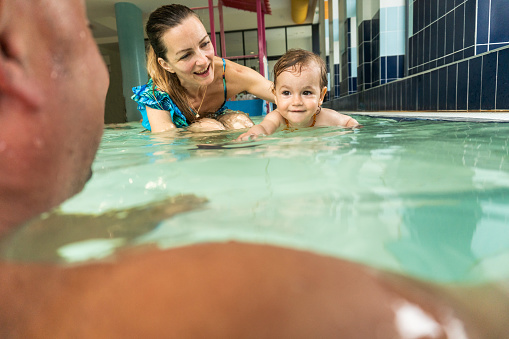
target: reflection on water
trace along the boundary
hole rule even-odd
[[[209,202],[202,208],[149,222],[145,217],[124,219],[120,224],[136,231],[130,237],[130,244],[156,243],[165,248],[206,241],[224,241],[232,239],[285,245],[320,252],[438,281],[476,281],[509,276],[509,146],[509,125],[501,123],[446,122],[434,121],[400,121],[356,116],[364,128],[352,130],[333,127],[304,129],[293,132],[285,131],[250,142],[236,143],[232,141],[242,132],[226,131],[195,134],[182,132],[155,135],[144,133],[140,124],[128,124],[131,128],[107,129],[94,166],[94,176],[83,193],[62,205],[62,213],[90,213],[96,215],[112,210],[146,206],[169,197],[189,194],[206,198]],[[66,236],[62,230],[60,245],[64,246]]]

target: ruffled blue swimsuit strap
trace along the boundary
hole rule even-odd
[[[224,106],[227,100],[227,91],[225,75],[225,70],[226,66],[225,59],[222,59],[223,63],[223,71],[222,76],[223,80],[224,96],[224,102],[222,106]]]

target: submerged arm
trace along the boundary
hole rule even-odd
[[[172,123],[170,112],[165,110],[160,110],[151,108],[151,107],[146,106],[147,115],[151,128],[152,132],[163,132],[172,129],[176,128],[175,124]]]

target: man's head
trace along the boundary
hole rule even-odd
[[[105,98],[108,84],[108,74],[89,30],[83,0],[8,0],[0,2],[0,235],[9,229],[60,203],[82,189],[90,174],[90,168],[102,134]]]

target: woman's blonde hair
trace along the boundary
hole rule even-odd
[[[194,122],[196,118],[189,106],[185,90],[176,74],[168,72],[159,64],[158,58],[168,61],[166,56],[167,49],[163,39],[164,34],[170,29],[179,25],[190,16],[194,16],[199,19],[198,15],[188,7],[178,4],[173,4],[160,7],[150,14],[146,27],[146,31],[150,45],[147,51],[147,70],[149,75],[152,79],[154,84],[159,89],[169,94],[170,97],[180,109],[189,122]]]

